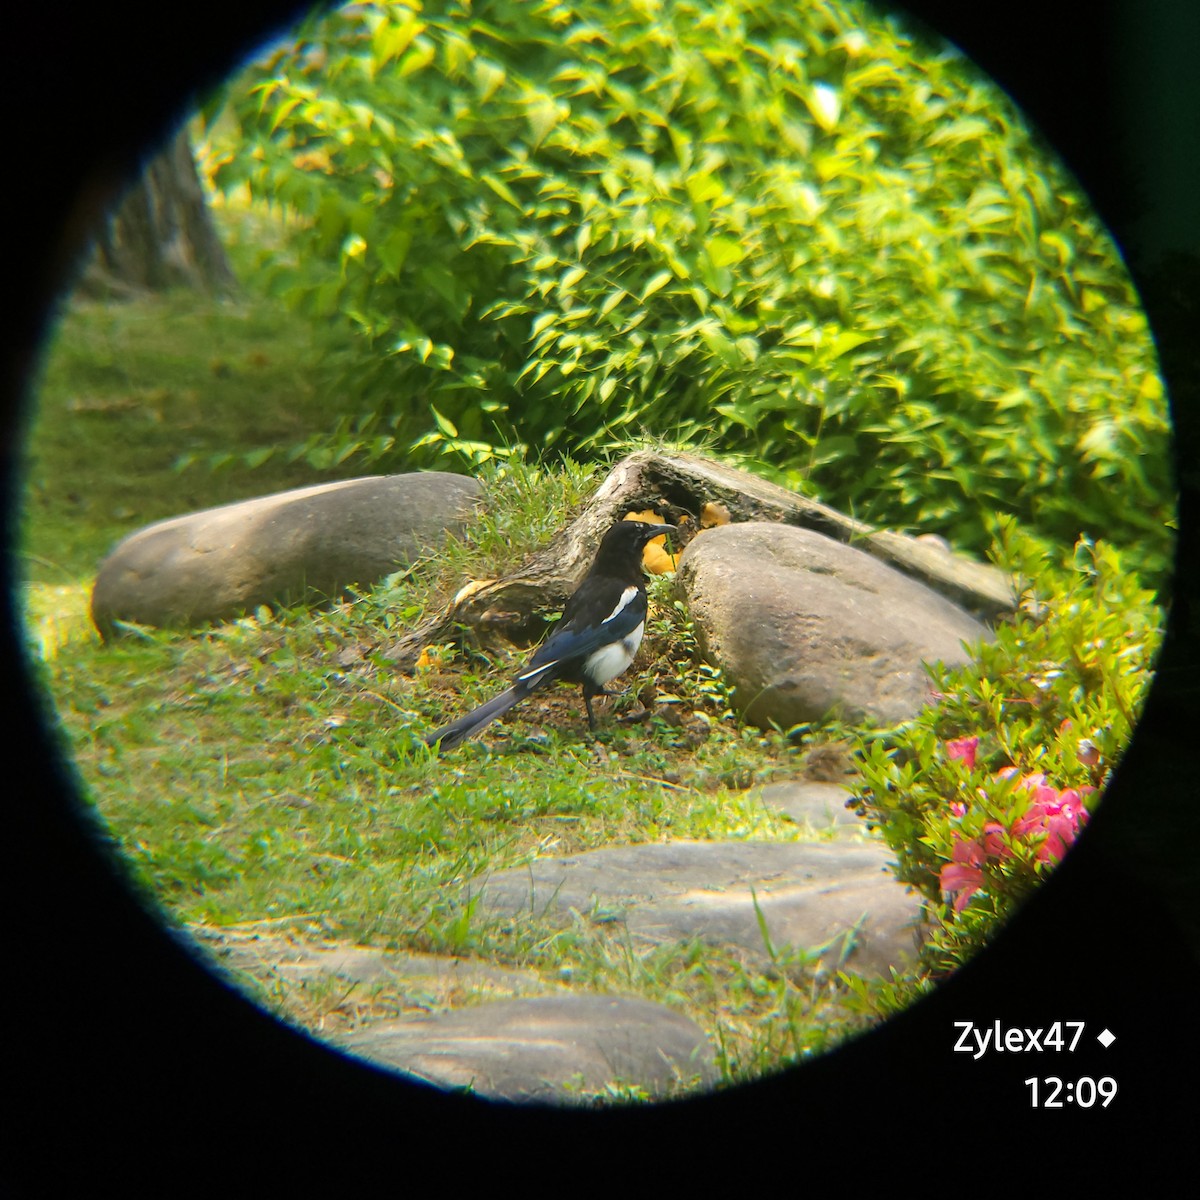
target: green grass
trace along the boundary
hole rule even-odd
[[[85,796],[106,824],[144,894],[178,923],[217,929],[286,920],[291,933],[404,950],[474,956],[499,964],[531,968],[559,984],[643,995],[686,1011],[714,1034],[730,1079],[757,1072],[829,1039],[829,995],[795,981],[800,975],[752,969],[737,956],[690,944],[634,952],[617,926],[579,922],[566,929],[533,918],[481,920],[470,908],[470,881],[482,872],[520,866],[536,856],[574,853],[602,846],[697,838],[795,839],[806,831],[763,807],[744,787],[799,768],[799,754],[780,737],[740,729],[723,710],[708,680],[673,666],[669,622],[659,618],[628,697],[615,701],[600,735],[592,741],[573,691],[528,704],[489,739],[438,761],[412,736],[430,728],[432,711],[447,710],[450,686],[464,689],[454,708],[486,693],[485,675],[451,663],[401,677],[380,654],[410,585],[397,582],[379,592],[316,614],[292,610],[235,621],[201,634],[153,631],[113,643],[73,642],[41,667]],[[633,695],[652,678],[700,714],[682,729],[661,721],[623,723],[641,709]],[[378,1011],[404,1010],[405,999],[392,997]]]
[[[717,678],[696,662],[694,638],[665,581],[653,583],[654,615],[626,697],[611,702],[600,736],[589,738],[577,693],[565,690],[523,706],[485,739],[437,762],[418,735],[487,693],[508,662],[435,653],[431,665],[405,677],[384,657],[390,642],[469,579],[500,575],[562,525],[602,477],[601,468],[571,465],[549,472],[519,459],[488,468],[489,512],[467,535],[430,561],[326,610],[267,610],[196,633],[148,630],[102,645],[87,619],[87,599],[97,564],[116,540],[150,521],[218,503],[338,476],[278,453],[252,469],[243,456],[258,447],[295,445],[337,417],[320,391],[320,339],[260,296],[231,303],[174,295],[119,304],[72,303],[48,354],[30,427],[20,556],[31,657],[86,805],[99,816],[134,885],[174,924],[206,931],[268,929],[300,937],[470,957],[533,971],[545,984],[641,995],[684,1011],[709,1032],[725,1081],[743,1079],[820,1050],[876,1016],[842,989],[812,980],[799,964],[764,972],[738,955],[691,943],[635,951],[619,924],[482,918],[470,903],[469,882],[479,873],[591,848],[688,838],[793,839],[814,834],[767,810],[746,788],[803,769],[802,754],[784,738],[739,728]],[[243,980],[261,1003],[313,1030],[428,1007],[430,998],[392,987],[302,990]],[[648,684],[679,699],[646,720],[636,695]],[[467,988],[452,1003],[479,1003],[493,992]],[[233,449],[239,454],[214,471],[206,464]]]
[[[273,459],[256,472],[233,464],[226,471],[176,470],[174,465],[187,454],[203,459],[224,451],[297,443],[315,423],[332,420],[310,377],[315,362],[311,335],[301,323],[251,302],[199,302],[189,295],[169,295],[122,304],[76,303],[66,313],[45,364],[28,441],[26,541],[27,578],[37,582],[60,583],[90,576],[100,555],[117,539],[151,521],[263,492],[315,481],[308,464]]]

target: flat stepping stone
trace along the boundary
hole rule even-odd
[[[293,490],[212,508],[152,524],[124,538],[100,565],[91,600],[92,620],[105,637],[117,631],[119,621],[155,626],[189,626],[230,618],[264,604],[293,603],[311,594],[334,598],[351,584],[370,585],[443,545],[447,532],[463,528],[483,490],[476,480],[443,472],[419,472],[399,475],[366,477]]]
[[[891,853],[882,843],[839,840],[827,842],[679,842],[599,849],[570,857],[538,859],[527,866],[478,878],[470,885],[483,914],[531,915],[569,920],[574,913],[598,922],[622,922],[632,936],[656,945],[695,938],[736,948],[763,967],[787,947],[814,957],[808,965],[827,970],[842,966],[864,975],[887,975],[891,965],[900,966],[915,954],[922,908],[920,898],[895,880],[886,867]],[[771,948],[764,943],[759,915],[766,922]]]
[[[717,1078],[712,1051],[702,1030],[690,1020],[661,1005],[637,998],[567,994],[485,1004],[434,1016],[380,1022],[338,1039],[337,1044],[352,1054],[444,1088],[465,1089],[488,1099],[528,1102],[570,1103],[615,1085],[633,1086],[658,1099],[696,1082],[709,1087]]]
[[[476,960],[439,955],[384,950],[341,943],[317,945],[276,936],[196,928],[189,931],[203,952],[223,971],[242,972],[261,982],[280,979],[293,986],[303,987],[330,976],[362,985],[393,984],[403,993],[415,993],[442,1003],[450,996],[472,991],[516,993],[543,990],[547,985],[537,972],[496,966]]]
[[[798,824],[807,826],[816,831],[835,830],[839,833],[868,832],[866,822],[845,805],[854,793],[842,785],[822,781],[792,780],[765,785],[759,789],[760,800],[769,807],[786,815]]]

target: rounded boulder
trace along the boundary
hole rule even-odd
[[[721,667],[745,718],[755,725],[787,727],[833,715],[850,722],[868,718],[887,725],[913,717],[926,701],[931,685],[923,664],[938,661],[955,666],[970,660],[968,645],[991,636],[987,627],[942,595],[863,551],[806,529],[776,523],[748,522],[707,530],[689,543],[679,563],[679,576],[706,658]]]
[[[334,597],[351,585],[368,586],[443,544],[446,534],[463,528],[483,492],[477,480],[444,472],[417,472],[406,474],[366,477],[296,489],[213,508],[151,524],[121,540],[100,566],[90,602],[93,621],[104,636],[112,635],[120,621],[156,626],[188,626],[230,618],[264,604],[291,604],[307,596]]]

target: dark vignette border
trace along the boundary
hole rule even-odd
[[[444,1096],[350,1062],[284,1029],[204,972],[135,904],[82,824],[24,675],[10,586],[5,587],[3,763],[7,778],[3,888],[7,950],[0,1055],[11,1105],[0,1181],[40,1196],[83,1178],[180,1195],[221,1180],[235,1195],[301,1175],[311,1195],[326,1181],[354,1190],[375,1182],[459,1190],[485,1178],[587,1192],[610,1180],[638,1194],[716,1181],[726,1163],[746,1188],[781,1180],[806,1191],[829,1178],[859,1192],[877,1173],[901,1192],[977,1187],[983,1175],[1048,1186],[1060,1171],[1075,1184],[1129,1162],[1145,1187],[1196,1166],[1194,1081],[1200,1058],[1191,1025],[1200,992],[1200,786],[1193,782],[1200,671],[1197,413],[1200,366],[1200,92],[1194,66],[1200,46],[1200,10],[1192,0],[1005,0],[912,0],[903,6],[960,46],[1013,95],[1074,173],[1121,245],[1150,315],[1173,402],[1181,504],[1178,566],[1168,637],[1146,711],[1115,781],[1082,843],[989,950],[921,1005],[805,1068],[729,1094],[652,1109],[581,1113],[519,1109]],[[76,7],[26,3],[4,17],[3,89],[10,211],[5,267],[3,466],[8,514],[21,405],[53,307],[89,221],[189,99],[298,11],[284,0],[219,0],[184,7],[119,0]],[[1072,1061],[953,1054],[955,1020],[1035,1027],[1070,1018],[1119,1034],[1111,1050],[1082,1052]],[[1110,1110],[1031,1111],[1022,1079],[1033,1074],[1115,1075],[1122,1089]]]

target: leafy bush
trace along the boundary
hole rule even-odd
[[[366,457],[464,450],[477,463],[514,441],[565,455],[647,431],[687,439],[697,435],[871,521],[939,531],[966,548],[985,549],[993,510],[1012,514],[1065,545],[1090,530],[1131,548],[1131,561],[1161,572],[1169,550],[1168,421],[1146,326],[1115,251],[1056,162],[1037,146],[1010,103],[952,52],[849,0],[779,4],[769,0],[491,0],[403,0],[351,6],[308,26],[296,42],[252,66],[229,92],[228,115],[212,131],[217,183],[283,205],[304,219],[300,252],[276,262],[278,288],[316,318],[349,320],[362,341],[350,381],[370,433],[346,443]]]
[[[1010,525],[1006,530],[1008,561],[1024,561],[1028,579],[1038,578],[1025,597],[1034,614],[1002,627],[968,667],[937,673],[940,700],[900,730],[867,740],[863,745],[861,806],[897,854],[899,878],[924,892],[936,924],[927,951],[931,969],[938,974],[967,959],[1060,860],[1083,828],[1130,737],[1160,639],[1161,615],[1111,547],[1081,540],[1069,568],[1046,571],[1045,546],[1015,536]]]

